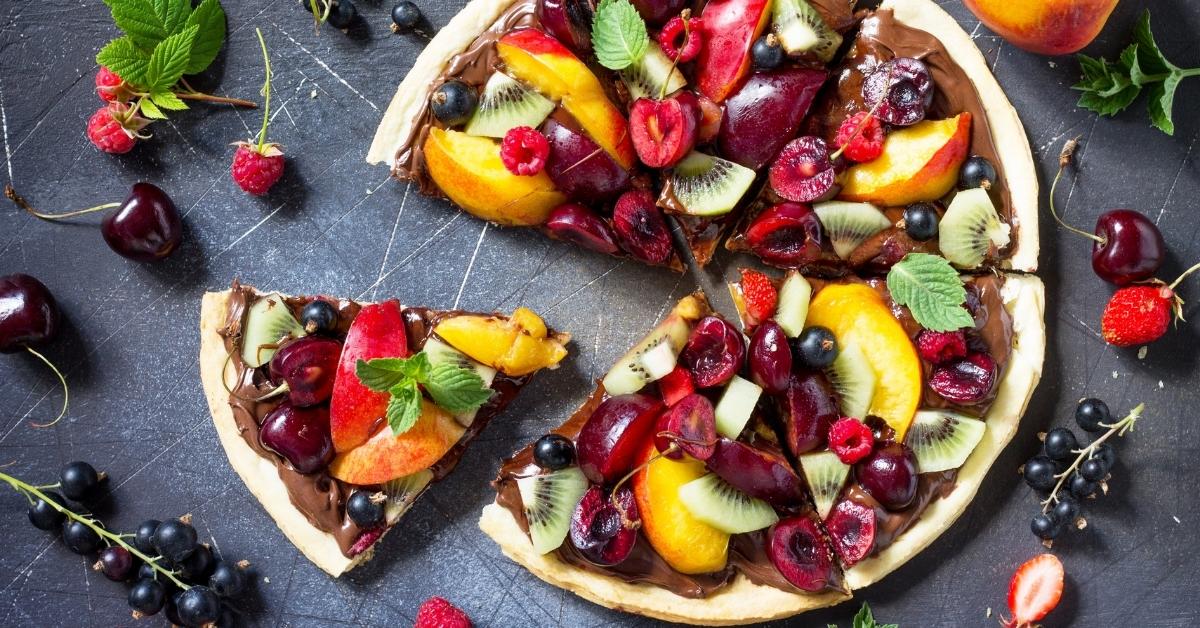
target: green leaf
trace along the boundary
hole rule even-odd
[[[1168,135],[1174,135],[1174,126],[1172,118],[1173,101],[1176,90],[1183,77],[1178,74],[1173,74],[1162,82],[1151,86],[1148,90],[1148,111],[1151,119],[1152,125]]]
[[[203,0],[191,14],[187,21],[187,26],[197,26],[199,31],[191,49],[190,56],[184,74],[196,74],[202,72],[213,62],[224,43],[226,36],[226,15],[218,0]]]
[[[170,88],[182,77],[188,61],[192,44],[197,34],[198,30],[196,26],[189,26],[179,33],[169,36],[157,45],[151,55],[146,73],[146,88],[152,92]]]
[[[424,383],[428,376],[430,364],[426,355],[422,352],[408,358],[377,358],[366,361],[360,359],[356,363],[356,374],[363,385],[374,391],[381,392],[387,391],[407,380],[412,380],[416,383]]]
[[[1150,17],[1149,10],[1144,10],[1134,30],[1134,37],[1137,47],[1137,60],[1142,69],[1148,74],[1173,74],[1180,69],[1168,61],[1159,48],[1153,36],[1150,25]]]
[[[441,363],[433,367],[425,387],[436,405],[454,414],[476,410],[490,399],[493,393],[474,370],[464,368],[448,363]]]
[[[852,628],[898,628],[898,624],[878,624],[874,618],[871,610],[866,602],[852,620]],[[831,628],[837,627],[831,625]]]
[[[115,39],[101,49],[96,58],[97,63],[107,68],[117,74],[128,83],[135,86],[139,86],[144,83],[146,70],[148,66],[150,55],[134,44],[128,36]]]
[[[182,31],[186,24],[192,11],[191,0],[153,0],[155,14],[161,23],[168,36]]]
[[[156,105],[162,109],[171,110],[175,111],[188,109],[187,104],[172,92],[168,90],[154,91],[150,94],[150,98]]]
[[[422,409],[422,397],[416,382],[411,379],[407,379],[390,390],[391,397],[386,410],[386,416],[390,427],[395,435],[403,434],[412,428],[420,417]]]
[[[613,70],[622,70],[640,61],[644,55],[649,44],[649,38],[645,23],[635,7],[627,0],[601,0],[595,12],[592,29],[593,47],[597,58],[601,65]]]
[[[966,299],[966,291],[961,278],[947,260],[939,256],[913,252],[891,268],[887,276],[887,283],[892,299],[897,303],[908,307],[914,318],[922,327],[935,331],[950,331],[974,325],[974,319],[963,306]]]
[[[114,23],[138,46],[148,51],[153,49],[170,34],[157,14],[152,0],[104,0],[110,9]]]
[[[146,99],[140,100],[140,111],[146,118],[153,119],[166,119],[166,115],[150,100]]]

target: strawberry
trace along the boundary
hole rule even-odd
[[[742,271],[741,288],[747,312],[752,319],[754,324],[770,319],[774,314],[778,300],[778,293],[770,278],[763,273],[755,270],[746,269]]]
[[[854,418],[844,417],[834,422],[830,429],[828,437],[829,444],[831,449],[843,463],[850,465],[857,463],[872,452],[874,445],[874,436],[872,430],[862,422]]]
[[[454,606],[444,598],[435,596],[428,599],[420,607],[415,620],[414,628],[471,628],[472,624],[466,613]]]
[[[1171,287],[1161,283],[1135,285],[1122,288],[1115,292],[1105,308],[1101,321],[1102,333],[1106,342],[1119,347],[1127,347],[1152,342],[1165,334],[1173,316],[1179,317],[1182,302],[1175,294]]]
[[[528,126],[514,127],[508,131],[502,141],[500,152],[502,162],[506,169],[514,175],[523,176],[531,176],[540,173],[544,168],[550,152],[549,144],[545,135]]]
[[[1026,562],[1017,569],[1010,583],[1008,598],[1008,606],[1013,615],[1012,620],[1004,620],[1001,624],[1009,628],[1025,628],[1040,620],[1056,607],[1062,594],[1064,575],[1064,569],[1059,559],[1052,554],[1041,554]]]
[[[672,406],[695,391],[694,381],[691,372],[682,366],[678,365],[672,371],[658,381],[659,389],[664,402],[668,406]]]
[[[837,132],[835,143],[839,146],[846,157],[855,162],[867,162],[875,160],[882,154],[885,137],[885,133],[879,120],[869,112],[862,111],[857,113],[843,121]]]

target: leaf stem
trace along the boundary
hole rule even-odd
[[[1072,465],[1061,473],[1055,476],[1058,481],[1048,497],[1042,501],[1042,513],[1047,513],[1051,505],[1059,501],[1058,494],[1066,480],[1086,459],[1090,459],[1097,448],[1115,434],[1121,437],[1133,429],[1145,408],[1145,404],[1141,403],[1130,411],[1128,415],[1114,424],[1100,424],[1104,427],[1110,428],[1106,433],[1081,450],[1076,450],[1077,456]]]
[[[264,113],[262,126],[258,138],[257,151],[261,154],[264,149],[269,121],[270,103],[270,92],[272,72],[266,45],[260,29],[256,27],[256,33],[262,50],[265,69],[265,81],[261,92],[264,97]]]
[[[67,413],[69,402],[69,388],[62,372],[47,358],[42,354],[28,346],[24,346],[27,351],[42,361],[52,370],[59,380],[64,394],[62,407],[58,416],[51,422],[44,424],[32,424],[34,427],[41,428],[49,427],[54,425],[62,419]]]

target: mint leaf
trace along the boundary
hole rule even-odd
[[[153,92],[171,88],[182,77],[188,61],[192,44],[199,29],[195,26],[189,26],[179,33],[169,36],[157,45],[151,55],[146,73],[146,87],[148,91]]]
[[[161,90],[150,93],[150,100],[161,109],[172,110],[184,110],[188,109],[187,104],[175,94],[168,90]]]
[[[412,428],[421,416],[422,408],[422,397],[416,382],[408,379],[395,386],[389,391],[391,395],[386,411],[386,416],[390,427],[395,435],[403,434]]]
[[[1173,74],[1162,82],[1151,86],[1148,90],[1148,111],[1151,119],[1152,125],[1168,135],[1174,135],[1174,126],[1172,118],[1173,99],[1177,88],[1183,77],[1177,74]]]
[[[918,324],[931,331],[950,331],[975,325],[973,318],[963,306],[966,299],[966,291],[961,278],[947,260],[939,256],[920,253],[910,253],[890,270],[887,276],[887,285],[893,300],[900,305],[907,306]]]
[[[1139,65],[1149,74],[1168,74],[1179,70],[1179,68],[1168,61],[1162,53],[1154,39],[1151,29],[1149,11],[1147,10],[1142,13],[1134,30],[1134,40],[1137,47],[1137,56]]]
[[[427,356],[422,352],[408,358],[378,358],[365,361],[360,359],[356,363],[356,374],[363,385],[376,392],[385,392],[407,380],[412,380],[416,383],[424,383],[428,376],[430,366]]]
[[[213,61],[222,47],[226,37],[226,15],[218,0],[203,0],[195,9],[187,19],[186,26],[197,26],[199,30],[196,38],[192,45],[188,62],[184,74],[196,74],[205,70]]]
[[[644,55],[649,44],[649,38],[645,23],[635,7],[627,0],[601,0],[595,12],[592,29],[593,47],[597,58],[601,65],[613,70],[622,70],[640,61]]]
[[[853,619],[852,628],[898,628],[898,624],[878,624],[874,618],[871,610],[865,601],[862,607]]]
[[[424,386],[436,405],[452,413],[457,414],[476,410],[490,399],[493,392],[473,370],[446,363],[442,363],[433,367]]]
[[[98,64],[106,67],[131,85],[140,85],[144,83],[146,70],[148,66],[150,55],[135,44],[128,36],[115,39],[107,44],[97,55],[96,60]]]

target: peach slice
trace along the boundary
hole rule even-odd
[[[895,431],[897,442],[902,442],[922,397],[922,370],[916,351],[904,329],[894,316],[881,295],[869,286],[861,284],[833,284],[821,289],[812,297],[806,321],[807,326],[824,326],[832,331],[841,347],[855,345],[866,358],[876,375],[874,393],[868,414],[882,418]]]
[[[751,64],[751,47],[764,29],[771,15],[769,0],[710,0],[704,7],[700,17],[703,21],[703,45],[696,62],[698,70],[697,88],[700,93],[717,103],[724,101],[740,84],[742,80],[749,72]]]
[[[575,118],[590,137],[624,168],[629,169],[635,164],[635,154],[626,119],[621,112],[609,99],[601,83],[586,65],[553,37],[534,29],[519,29],[504,36],[496,44],[499,56],[513,76],[529,84],[546,96],[561,102],[563,108]]]
[[[565,338],[561,336],[549,336],[544,322],[537,314],[526,308],[519,308],[507,319],[499,316],[467,315],[456,316],[442,321],[434,329],[435,333],[452,346],[477,361],[497,369],[509,376],[520,376],[557,365],[566,355]]]
[[[477,217],[503,225],[522,226],[535,226],[544,223],[552,210],[566,200],[544,171],[532,176],[520,176],[510,173],[501,162],[499,143],[489,138],[470,136],[460,132],[433,128],[430,132],[423,149],[429,174],[437,185],[453,202]]]
[[[356,372],[357,361],[377,358],[408,357],[409,351],[401,309],[397,301],[391,300],[362,307],[348,331],[339,360],[330,403],[330,428],[335,451],[344,452],[365,443],[385,415],[390,396],[385,392],[372,391],[360,382]]]
[[[465,430],[449,413],[426,400],[422,400],[422,412],[415,425],[403,434],[395,435],[389,426],[384,425],[366,442],[335,457],[329,468],[330,475],[345,482],[358,485],[369,485],[378,484],[427,469],[440,459],[458,442]]]
[[[966,159],[970,140],[971,116],[967,111],[955,117],[943,120],[927,120],[891,133],[884,142],[882,155],[873,161],[855,165],[847,171],[843,188],[837,198],[845,200],[867,202],[886,207],[903,206],[913,202],[939,199],[949,192],[957,180],[959,168]]]
[[[679,461],[664,457],[656,458],[633,476],[632,482],[644,533],[656,552],[675,570],[685,574],[711,573],[723,569],[727,562],[729,535],[695,518],[679,497],[679,487],[707,474],[703,463],[686,456]],[[644,462],[657,453],[651,442],[640,459]]]

